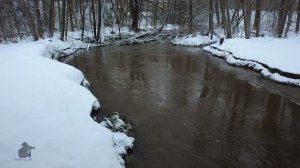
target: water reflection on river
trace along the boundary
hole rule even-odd
[[[226,167],[248,168],[259,167],[300,167],[300,88],[289,87],[264,79],[257,73],[247,70],[227,65],[223,60],[209,56],[200,49],[172,46],[166,43],[153,43],[144,45],[126,46],[113,46],[80,53],[70,60],[70,64],[82,70],[86,77],[91,82],[91,90],[100,100],[105,113],[119,112],[134,121],[136,128],[136,141],[133,154],[127,163],[127,167],[144,168],[185,168]]]

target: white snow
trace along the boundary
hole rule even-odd
[[[299,64],[300,60],[300,46],[299,48],[300,41],[300,37],[298,36],[286,39],[271,38],[271,37],[258,38],[244,39],[240,38],[228,39],[221,45],[217,43],[213,44],[210,46],[204,47],[204,51],[205,50],[212,53],[218,56],[225,57],[226,61],[231,64],[246,66],[251,67],[257,70],[262,70],[261,73],[266,76],[276,81],[293,84],[300,86],[300,79],[291,79],[280,75],[276,73],[271,73],[268,69],[264,68],[261,64],[265,64],[271,68],[275,68],[281,70],[281,71],[300,75],[300,68]],[[234,58],[235,57],[244,60],[239,60]],[[216,50],[216,48],[220,50]]]
[[[210,39],[210,36],[196,35],[189,35],[182,37],[178,37],[174,39],[171,41],[173,44],[185,46],[201,46],[210,44],[215,42],[219,39],[217,37],[213,36],[213,39]]]
[[[167,31],[175,30],[179,30],[179,26],[177,25],[170,24],[166,24],[163,28],[162,30]]]
[[[84,87],[79,84],[84,80],[83,74],[78,70],[68,65],[46,58],[51,56],[54,50],[58,50],[75,45],[71,42],[63,42],[53,39],[51,43],[48,39],[35,42],[21,42],[16,44],[0,45],[0,101],[0,159],[1,167],[8,168],[16,168],[27,167],[34,168],[49,167],[53,168],[64,167],[80,168],[84,167],[115,168],[124,167],[124,162],[120,155],[126,153],[126,148],[132,147],[134,139],[129,137],[122,133],[113,133],[109,130],[93,121],[89,114],[93,105],[100,109],[100,105],[96,98]],[[30,146],[34,146],[31,159],[18,159],[18,150],[23,142],[27,142]]]

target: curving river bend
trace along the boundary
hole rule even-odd
[[[246,69],[229,66],[225,61],[211,56],[198,48],[192,48],[173,46],[168,43],[148,43],[150,44],[127,46],[113,46],[85,51],[70,59],[69,63],[82,71],[91,85],[91,92],[100,99],[103,113],[118,112],[132,120],[135,125],[135,136],[136,140],[132,155],[127,162],[127,168],[212,168],[234,167],[239,168],[300,167],[300,88],[285,86],[263,78],[260,74]]]

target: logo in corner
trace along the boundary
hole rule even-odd
[[[34,148],[35,150],[35,147],[31,146],[26,142],[24,142],[20,145],[22,146],[18,151],[19,160],[24,160],[24,159],[26,160],[27,158],[31,159],[31,152]]]

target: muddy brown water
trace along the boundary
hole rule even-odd
[[[149,43],[149,44],[129,46],[113,46],[81,52],[69,60],[69,63],[82,71],[91,84],[91,91],[101,102],[103,112],[109,114],[116,111],[132,120],[135,124],[135,136],[136,140],[134,148],[126,163],[128,168],[213,168],[234,167],[238,168],[271,167],[300,167],[300,88],[282,85],[264,78],[258,73],[251,70],[229,66],[224,60],[210,56],[199,48],[193,48],[173,46],[168,43]]]

